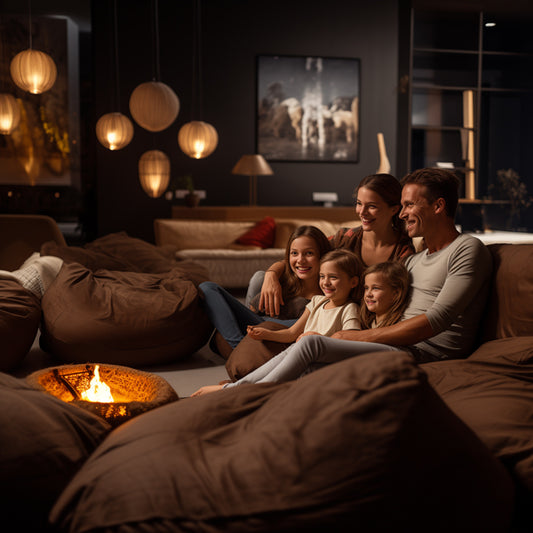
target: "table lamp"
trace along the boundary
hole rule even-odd
[[[257,201],[257,175],[272,175],[273,173],[272,169],[262,155],[256,154],[250,155],[243,155],[236,164],[232,170],[232,174],[243,175],[249,175],[249,201],[250,205],[256,205]]]

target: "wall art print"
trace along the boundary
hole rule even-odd
[[[271,161],[333,162],[356,163],[359,157],[360,60],[352,58],[259,55],[257,59],[257,114],[256,151]]]

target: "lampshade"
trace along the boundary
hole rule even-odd
[[[272,175],[273,172],[270,166],[261,154],[253,154],[251,155],[243,155],[236,164],[232,170],[232,174],[245,175],[249,175],[249,185],[250,189],[249,194],[250,205],[255,205],[257,200],[257,175]]]
[[[129,106],[132,117],[140,126],[149,131],[156,132],[161,131],[169,127],[177,117],[180,107],[180,103],[178,98],[174,91],[166,84],[155,81],[142,83],[135,88],[130,97]]]
[[[20,121],[20,109],[16,100],[15,97],[7,93],[0,93],[0,134],[10,134],[18,125]]]
[[[139,160],[139,177],[142,188],[150,197],[156,198],[162,195],[168,187],[170,176],[170,163],[169,159],[165,153],[159,150],[151,150],[144,153]]]
[[[199,159],[207,157],[216,149],[218,142],[218,135],[216,129],[211,125],[202,121],[192,121],[182,126],[178,135],[178,143],[183,152],[191,158]]]
[[[54,85],[57,75],[57,71],[56,66],[52,58],[47,54],[43,52],[31,49],[27,49],[17,54],[11,62],[10,67],[11,76],[15,84],[22,89],[33,94],[39,94],[48,90]]]
[[[133,137],[134,131],[133,125],[129,118],[118,112],[113,112],[104,115],[97,121],[96,128],[96,134],[99,141],[102,145],[111,150],[118,150],[128,145],[131,141]]]

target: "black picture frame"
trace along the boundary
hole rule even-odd
[[[256,60],[256,100],[257,104],[256,121],[256,151],[270,161],[358,163],[359,159],[360,60],[356,58],[274,55],[257,55]]]

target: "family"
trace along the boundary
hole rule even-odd
[[[236,382],[202,387],[191,396],[197,396],[246,383],[280,382],[295,379],[326,364],[334,363],[360,354],[388,350],[405,350],[419,363],[465,357],[471,352],[486,299],[492,270],[492,261],[489,251],[479,239],[459,232],[454,221],[458,203],[459,179],[452,173],[443,169],[424,168],[407,175],[400,181],[388,174],[371,175],[362,180],[355,191],[356,212],[362,222],[359,228],[343,228],[328,240],[319,230],[309,226],[300,227],[289,239],[284,260],[271,266],[262,276],[258,274],[251,281],[245,306],[222,288],[209,282],[200,285],[206,311],[218,334],[233,348],[248,334],[253,338],[291,343],[288,348]],[[274,331],[256,326],[267,319],[282,323],[286,328]],[[423,237],[424,249],[416,254],[412,241],[416,237]]]

